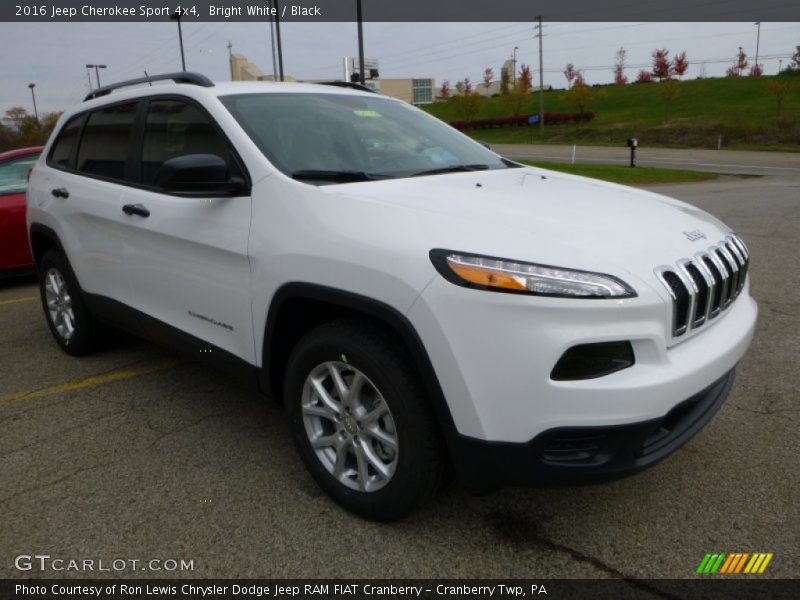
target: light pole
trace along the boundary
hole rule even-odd
[[[364,54],[363,31],[362,6],[361,0],[357,0],[357,15],[358,37],[359,65],[359,80],[362,85],[365,85],[365,71]]]
[[[755,63],[755,67],[757,71],[758,69],[759,48],[760,42],[760,32],[761,22],[755,22],[757,23],[753,23],[757,26],[757,39],[756,46]]]
[[[281,8],[280,10],[279,0],[274,0],[275,6],[275,22],[276,42],[278,54],[278,72],[280,82],[284,81],[284,71],[281,36],[280,29],[280,16]]]
[[[177,21],[179,37],[179,41],[181,56],[182,67],[182,71],[185,72],[186,71],[186,67],[184,49],[182,36],[181,17],[181,13],[177,10],[170,15],[170,19]]]
[[[513,59],[512,57],[513,65],[513,85],[516,86],[516,64],[517,60],[516,58],[517,50],[519,49],[516,45],[513,50]]]
[[[99,75],[99,69],[106,69],[108,65],[94,64],[87,64],[86,67],[88,69],[94,68],[96,73],[97,85],[98,89],[99,88],[101,87]]]
[[[29,83],[28,86],[30,88],[32,96],[34,112],[37,123],[39,121],[34,89],[36,84],[34,83]]]
[[[90,70],[89,65],[86,65],[87,79],[88,77],[89,87],[89,91],[93,91],[93,86],[91,78],[91,74]]]

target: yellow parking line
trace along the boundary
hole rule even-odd
[[[0,397],[0,406],[21,400],[33,399],[75,390],[93,387],[113,382],[137,377],[151,373],[171,368],[179,364],[179,360],[170,360],[150,364],[139,368],[114,371],[80,380],[57,385],[26,392],[22,392]]]
[[[39,299],[39,296],[27,296],[29,297],[24,297],[12,299],[8,300],[0,301],[0,306],[5,305],[30,301]]]

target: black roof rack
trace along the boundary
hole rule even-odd
[[[83,100],[86,101],[107,95],[112,91],[120,88],[159,81],[171,80],[176,83],[197,85],[205,87],[213,87],[214,83],[204,75],[193,72],[176,72],[166,74],[149,76],[120,82],[98,88],[89,93]]]
[[[347,88],[373,93],[377,93],[375,90],[363,84],[354,82],[340,81],[330,81],[326,82],[315,82],[321,85],[325,85],[338,87]]]

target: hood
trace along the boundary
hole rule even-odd
[[[707,213],[680,201],[634,188],[533,168],[514,168],[329,186],[324,190],[355,199],[391,205],[417,213],[416,223],[421,230],[413,233],[427,239],[430,246],[525,261],[611,273],[635,272],[652,274],[654,268],[694,254],[721,240],[731,230]]]

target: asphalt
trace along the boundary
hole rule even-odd
[[[688,149],[650,148],[646,146],[639,146],[636,151],[636,165],[669,168],[680,168],[726,174],[757,175],[765,175],[795,178],[800,176],[800,153]],[[608,146],[539,145],[517,144],[494,144],[490,146],[495,152],[512,159],[525,159],[558,162],[572,162],[574,153],[574,162],[588,164],[630,164],[630,150],[625,146],[614,147]]]
[[[430,505],[402,522],[387,525],[363,521],[344,512],[323,495],[304,470],[293,449],[283,411],[215,373],[144,342],[122,337],[102,353],[78,360],[61,353],[50,338],[31,279],[0,284],[0,577],[86,577],[94,573],[16,570],[15,556],[41,554],[64,559],[193,560],[191,572],[157,572],[126,568],[116,574],[123,576],[240,577],[529,577],[614,577],[691,578],[706,552],[774,552],[774,558],[762,577],[800,577],[798,429],[800,303],[796,289],[800,276],[800,178],[771,176],[654,188],[711,211],[741,233],[752,252],[752,290],[762,310],[753,347],[740,364],[733,393],[712,422],[683,449],[651,469],[629,479],[603,485],[546,489],[514,488],[478,497],[447,481]]]

